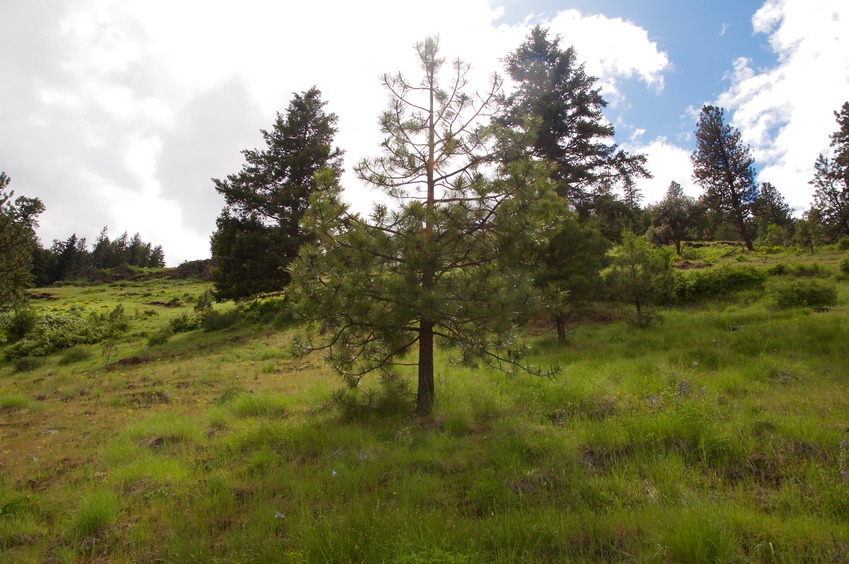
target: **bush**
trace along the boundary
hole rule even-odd
[[[16,358],[13,362],[13,367],[16,372],[30,372],[44,365],[44,359],[26,356],[24,357]]]
[[[790,275],[798,277],[814,277],[827,275],[822,266],[817,263],[807,264],[798,264],[791,266],[789,266],[783,263],[778,263],[768,269],[767,272],[770,276]]]
[[[152,347],[160,345],[167,343],[170,338],[174,333],[169,328],[165,328],[150,336],[147,342],[147,347]]]
[[[38,321],[38,315],[27,303],[22,302],[15,305],[10,313],[5,316],[2,321],[2,329],[5,339],[9,342],[16,342],[24,338],[34,330]]]
[[[838,241],[838,249],[843,250],[849,250],[849,238],[846,237],[842,238]]]
[[[791,280],[776,280],[769,285],[768,292],[771,301],[779,308],[800,307],[823,307],[835,305],[837,301],[837,290],[833,285],[810,279],[793,279]]]
[[[101,321],[100,316],[93,315],[87,319],[77,315],[67,315],[45,314],[39,318],[34,328],[26,337],[8,347],[5,354],[7,361],[29,356],[47,356],[56,351],[70,348],[82,344],[95,344],[113,335],[113,327],[108,324],[104,325]]]
[[[676,285],[673,294],[678,301],[687,301],[719,296],[735,291],[760,287],[766,279],[766,271],[750,265],[729,265],[696,271],[680,276],[676,281]]]
[[[170,321],[169,326],[173,333],[180,333],[192,331],[199,328],[201,324],[200,318],[184,312]]]
[[[258,296],[245,305],[242,313],[246,321],[250,323],[273,323],[277,325],[291,319],[291,315],[284,294],[280,293]]]
[[[241,315],[239,309],[233,309],[223,312],[209,311],[202,317],[201,324],[203,330],[208,332],[220,330],[228,328],[238,324],[241,319]]]
[[[845,257],[847,258],[842,259],[840,263],[839,264],[839,271],[846,275],[849,276],[849,257]]]
[[[88,360],[93,356],[90,350],[85,348],[73,348],[66,351],[59,360],[59,365],[68,365]]]

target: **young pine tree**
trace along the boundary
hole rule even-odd
[[[383,81],[390,95],[389,107],[379,119],[384,138],[381,156],[360,162],[356,170],[360,178],[394,198],[394,206],[376,205],[368,218],[350,213],[331,174],[320,176],[325,187],[316,193],[305,219],[305,227],[316,234],[316,241],[306,244],[291,268],[291,290],[299,316],[311,322],[313,329],[302,344],[306,350],[325,350],[331,363],[353,387],[369,372],[392,374],[395,367],[406,364],[417,366],[417,413],[428,415],[434,406],[434,349],[437,342],[454,349],[462,361],[509,368],[517,365],[519,349],[513,331],[531,292],[530,247],[539,223],[535,204],[548,192],[548,171],[525,159],[499,169],[492,161],[490,130],[483,127],[495,109],[502,81],[494,76],[487,91],[471,95],[464,93],[469,66],[458,59],[449,65],[439,56],[438,39],[430,38],[416,45],[422,78],[415,82],[400,74],[384,74]]]

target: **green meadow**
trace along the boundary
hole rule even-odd
[[[849,557],[849,275],[839,268],[849,253],[833,248],[810,255],[787,252],[738,254],[709,248],[689,251],[680,273],[691,280],[687,301],[656,308],[660,320],[643,330],[628,324],[626,306],[598,304],[572,325],[564,346],[544,322],[531,322],[526,331],[532,363],[561,367],[556,377],[544,378],[455,365],[441,352],[436,367],[436,409],[428,419],[413,416],[413,372],[386,386],[370,378],[346,406],[330,397],[343,383],[317,356],[295,357],[290,344],[299,329],[268,308],[215,304],[202,324],[195,321],[209,283],[152,276],[100,285],[66,285],[35,290],[30,301],[36,314],[121,326],[108,338],[43,354],[15,355],[13,342],[0,349],[0,560],[6,562],[546,562],[567,561],[748,562],[846,561]],[[834,296],[826,307],[809,297],[825,289]],[[751,279],[709,274],[745,271]]]

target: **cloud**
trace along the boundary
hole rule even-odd
[[[566,45],[573,44],[577,51],[579,58],[585,61],[588,74],[598,77],[606,98],[615,103],[622,98],[616,83],[624,79],[637,78],[658,92],[662,91],[664,84],[664,73],[670,69],[670,63],[667,54],[659,48],[656,42],[651,41],[645,29],[620,18],[609,18],[603,15],[585,15],[577,10],[567,10],[559,13],[548,22],[551,30],[567,39]],[[616,40],[610,41],[613,36]]]
[[[686,194],[697,197],[701,194],[701,189],[694,185],[692,178],[692,166],[689,152],[677,145],[668,141],[665,137],[658,137],[649,143],[641,145],[632,142],[622,146],[628,152],[644,154],[647,158],[646,168],[653,174],[654,178],[637,180],[637,186],[643,196],[643,205],[655,203],[663,198],[671,182],[675,181],[682,186]]]
[[[751,61],[745,58],[736,59],[729,77],[731,85],[716,101],[733,112],[732,124],[741,130],[743,141],[751,145],[760,171],[759,180],[772,182],[783,194],[791,205],[800,209],[810,206],[812,189],[808,184],[817,155],[827,149],[830,133],[836,129],[833,112],[849,99],[849,10],[844,0],[822,0],[814,3],[803,0],[768,0],[752,17],[754,32],[769,35],[769,45],[778,57],[778,63],[769,69],[753,68]]]
[[[426,8],[388,0],[361,3],[324,0],[309,2],[124,0],[39,1],[9,0],[4,5],[4,32],[0,37],[0,62],[5,74],[0,89],[4,102],[0,108],[0,167],[11,176],[16,193],[42,197],[47,207],[38,233],[45,243],[77,234],[92,240],[105,224],[112,234],[139,232],[146,241],[163,245],[168,264],[209,256],[208,239],[223,202],[209,179],[237,172],[242,162],[241,150],[261,146],[260,128],[270,128],[277,111],[284,111],[293,93],[317,86],[340,122],[336,143],[346,151],[345,186],[349,199],[366,201],[374,197],[349,172],[357,161],[378,152],[380,136],[377,120],[388,98],[380,86],[379,75],[400,70],[415,78],[418,74],[413,43],[437,33],[446,58],[461,57],[473,64],[472,88],[483,85],[492,72],[503,70],[500,59],[522,42],[530,25],[497,23],[503,11],[482,0],[432,0]],[[589,73],[598,76],[608,98],[617,94],[620,80],[638,80],[658,91],[669,60],[642,28],[624,20],[567,10],[542,23],[574,44]]]

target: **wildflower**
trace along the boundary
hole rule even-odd
[[[332,477],[336,477],[337,475],[337,473],[334,469],[331,474]]]
[[[278,510],[275,514],[274,518],[277,519],[283,520],[285,518],[285,514],[279,511]]]
[[[655,400],[654,400],[653,396],[649,396],[649,405],[650,407],[654,407]]]

